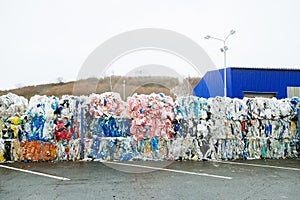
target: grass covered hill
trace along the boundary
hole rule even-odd
[[[0,91],[0,95],[4,95],[10,92],[18,95],[23,96],[28,99],[35,95],[44,95],[51,96],[53,95],[59,97],[63,95],[87,95],[93,93],[100,93],[112,91],[120,93],[121,97],[126,97],[132,95],[133,93],[144,94],[149,94],[153,92],[158,93],[162,92],[164,94],[173,96],[173,92],[168,88],[173,88],[173,86],[178,84],[179,81],[177,79],[168,77],[129,77],[113,76],[101,79],[91,78],[89,79],[69,82],[53,83],[30,86],[15,89]],[[187,87],[184,89],[191,91],[198,82],[199,82],[200,78],[196,78],[186,78],[185,81],[189,83],[191,87]],[[74,93],[74,85],[76,89],[76,93]],[[124,85],[124,79],[125,81],[125,88]],[[148,84],[143,84],[146,82]]]

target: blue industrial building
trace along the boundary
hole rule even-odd
[[[233,98],[242,98],[246,96],[250,97],[255,96],[275,97],[279,99],[288,97],[288,88],[293,88],[300,89],[300,69],[268,68],[254,68],[232,67],[226,68],[227,90],[227,96]],[[224,96],[224,86],[223,82],[224,74],[224,69],[218,69],[220,70],[208,71],[195,87],[192,93],[196,96],[208,98],[209,97]]]

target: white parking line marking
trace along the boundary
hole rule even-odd
[[[0,165],[0,167],[12,170],[23,172],[37,175],[46,177],[56,179],[65,181],[67,180],[71,180],[71,179],[63,177],[56,176],[43,173],[31,171],[30,170],[26,170],[12,167],[4,165]]]
[[[186,174],[193,175],[204,176],[223,179],[227,179],[229,180],[233,178],[231,177],[223,176],[210,174],[204,173],[191,172],[187,171],[178,170],[163,168],[147,166],[139,165],[124,163],[114,162],[106,161],[102,161],[102,163],[105,163],[117,165],[127,166],[141,168],[151,169],[156,170],[172,172]]]
[[[217,162],[227,164],[238,165],[242,165],[251,166],[258,167],[269,168],[282,169],[287,170],[300,171],[300,168],[298,168],[284,167],[269,165],[254,164],[246,163],[235,162],[225,161],[227,162],[223,161],[214,161]]]

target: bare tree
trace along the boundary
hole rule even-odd
[[[63,83],[63,77],[58,77],[57,79],[57,83]]]
[[[21,83],[18,83],[16,84],[15,85],[16,88],[21,88],[25,87],[25,84]]]

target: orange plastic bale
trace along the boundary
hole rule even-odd
[[[26,141],[21,143],[22,149],[23,158],[24,160],[33,161],[42,161],[41,148],[41,143],[38,141]]]
[[[56,149],[55,145],[48,143],[44,143],[44,145],[42,147],[42,152],[43,160],[46,161],[50,161],[55,159],[56,155]]]

